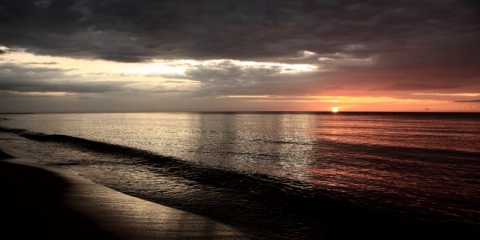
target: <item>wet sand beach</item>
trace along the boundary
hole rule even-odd
[[[0,201],[0,239],[7,239],[247,239],[243,234],[230,227],[197,215],[156,204],[123,194],[85,179],[68,170],[44,166],[29,159],[15,159],[0,150],[0,185],[1,196]]]

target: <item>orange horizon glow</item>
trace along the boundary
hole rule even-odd
[[[409,98],[405,99],[401,98],[389,97],[359,96],[354,97],[350,96],[281,96],[259,95],[233,95],[216,98],[220,100],[229,99],[234,99],[246,103],[264,104],[271,106],[266,110],[279,111],[320,111],[339,112],[341,108],[341,112],[435,112],[480,112],[480,104],[470,103],[455,102],[451,100],[447,100],[448,96],[444,98],[434,99],[421,99]]]

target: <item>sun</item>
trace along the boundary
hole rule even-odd
[[[337,107],[332,107],[331,111],[334,113],[337,113],[339,110],[339,108]]]

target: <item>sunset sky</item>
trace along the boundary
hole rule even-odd
[[[480,1],[473,0],[363,1],[320,0],[316,1],[270,0],[192,0],[188,1],[118,0],[5,0],[0,2],[0,112],[197,111],[329,111],[336,106],[341,111],[456,111],[480,112]]]

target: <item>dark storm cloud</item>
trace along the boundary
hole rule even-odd
[[[476,103],[480,102],[480,100],[464,100],[462,101],[455,101],[455,102],[470,103]]]
[[[399,83],[388,86],[384,88],[371,89],[374,91],[382,91],[386,90],[399,91],[418,91],[433,90],[452,89],[459,88],[462,86],[451,84],[447,85],[429,84],[419,83],[405,82],[401,82],[403,83]]]
[[[75,79],[75,77],[65,75],[65,70],[35,67],[25,67],[13,64],[0,64],[0,91],[29,92],[60,92],[83,93],[100,93],[118,91],[123,90],[122,84],[118,82],[97,82],[85,81],[85,79]]]
[[[35,65],[55,65],[59,63],[56,62],[28,62],[24,64]]]
[[[198,82],[198,87],[193,93],[194,96],[199,96],[203,97],[207,96],[212,97],[232,95],[286,95],[305,94],[306,90],[312,86],[302,86],[306,83],[319,76],[316,67],[302,71],[294,68],[299,65],[293,65],[273,63],[248,63],[236,61],[224,60],[226,61],[211,61],[200,65],[192,66],[181,76],[176,76],[180,78],[192,80]],[[304,67],[310,65],[300,65]]]
[[[428,63],[436,65],[448,65],[453,60],[459,64],[478,64],[480,57],[471,50],[478,50],[479,34],[479,10],[476,1],[442,1],[336,1],[330,0],[308,1],[273,0],[237,1],[211,0],[195,1],[106,0],[102,1],[90,0],[77,1],[67,0],[50,1],[8,0],[0,2],[0,43],[8,47],[21,47],[37,53],[44,54],[103,59],[125,62],[145,61],[153,58],[238,59],[267,59],[288,57],[305,50],[321,54],[348,53],[355,57],[379,56],[389,65],[407,66]]]
[[[237,65],[229,61],[224,61],[216,64],[212,64],[207,66],[199,66],[193,69],[186,71],[187,78],[199,81],[200,87],[196,94],[203,96],[213,96],[235,94],[264,94],[267,89],[273,91],[274,83],[279,80],[272,77],[278,76],[282,69],[278,66],[263,67],[259,66],[243,66]]]

